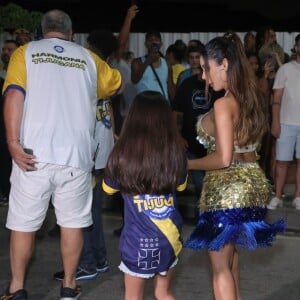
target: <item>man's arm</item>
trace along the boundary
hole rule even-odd
[[[282,97],[284,89],[282,88],[280,89],[274,89],[273,92],[272,111],[272,123],[271,132],[273,136],[277,138],[278,137],[280,136],[280,114]]]
[[[127,47],[132,22],[139,10],[137,5],[132,5],[128,10],[119,34],[117,38],[118,38],[118,40],[119,46],[117,51],[116,52],[116,59],[121,59]]]
[[[34,155],[32,155],[25,153],[22,146],[20,142],[20,131],[22,118],[23,114],[24,100],[24,94],[20,91],[16,89],[8,89],[4,96],[4,119],[6,131],[6,137],[9,150],[12,158],[19,167],[24,171],[31,170],[35,170],[35,166],[29,165],[34,163]]]

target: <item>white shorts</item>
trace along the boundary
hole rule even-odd
[[[123,272],[132,276],[138,277],[140,278],[144,278],[146,279],[154,277],[158,273],[153,273],[147,274],[138,273],[131,271],[121,260],[120,266],[119,264],[119,269]],[[177,257],[170,267],[171,268],[175,267],[176,266],[178,262],[178,258]],[[166,276],[168,271],[169,270],[164,271],[159,273],[158,274],[162,276]]]
[[[90,226],[92,223],[91,209],[92,201],[92,188],[91,173],[76,168],[52,164],[38,163],[34,165],[39,169],[35,171],[23,172],[13,161],[13,167],[11,177],[11,189],[9,199],[9,206],[6,227],[12,230],[24,232],[31,232],[36,231],[41,227],[46,216],[51,198],[53,204],[58,225],[68,228],[81,228]]]
[[[300,126],[292,125],[281,124],[281,131],[280,136],[276,141],[276,160],[283,161],[293,161],[295,156],[298,160],[300,157]]]

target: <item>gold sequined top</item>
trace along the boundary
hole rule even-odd
[[[204,117],[213,112],[213,109],[208,112],[202,115],[200,115],[196,125],[197,136],[197,140],[206,148],[207,148],[208,153],[214,152],[216,150],[215,139],[214,137],[208,134],[207,133],[204,129],[202,125],[202,121]],[[257,147],[258,147],[259,143],[254,143],[256,144],[251,144],[241,147],[237,146],[239,145],[234,145],[234,153],[244,153],[256,151]]]
[[[233,208],[237,208],[259,206],[265,206],[269,198],[270,192],[270,186],[266,177],[262,170],[259,166],[257,162],[253,162],[233,161],[229,167],[216,170],[212,170],[206,171],[200,201],[199,207],[201,211]],[[208,153],[215,151],[216,147],[214,137],[207,134],[203,128],[201,122],[205,115],[200,116],[197,126],[198,141],[204,145],[207,149]],[[235,147],[233,152],[242,153],[256,150],[257,144],[242,148]]]

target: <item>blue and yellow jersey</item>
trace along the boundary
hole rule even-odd
[[[183,221],[177,206],[175,191],[165,195],[149,195],[149,194],[130,196],[122,193],[124,201],[124,226],[120,240],[119,246],[122,257],[122,261],[130,271],[137,273],[150,274],[163,272],[168,270],[179,254],[182,249],[182,245],[181,232]],[[113,194],[119,190],[118,185],[111,180],[105,178],[102,184],[104,191],[109,194]],[[179,192],[186,188],[187,182],[186,177],[181,184],[176,188]]]

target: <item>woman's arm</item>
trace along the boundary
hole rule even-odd
[[[216,151],[207,155],[202,158],[192,160],[188,160],[188,169],[195,170],[208,170],[219,169],[227,167],[231,164],[233,155],[234,133],[234,116],[233,111],[236,104],[234,99],[230,100],[229,101],[228,96],[225,98],[221,98],[216,101],[214,105],[214,119],[215,131]]]

